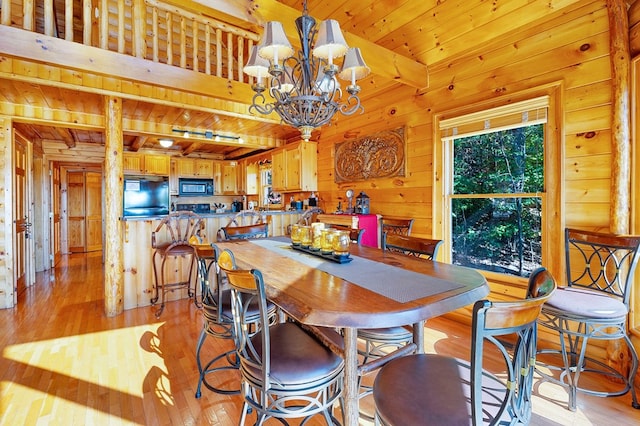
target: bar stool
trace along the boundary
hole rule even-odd
[[[226,279],[217,265],[217,260],[219,252],[217,246],[207,245],[200,245],[195,247],[197,259],[199,281],[201,286],[202,302],[202,311],[204,324],[197,343],[196,352],[196,357],[199,374],[199,379],[195,397],[200,398],[202,385],[214,392],[228,395],[240,393],[239,379],[237,388],[227,389],[216,386],[207,381],[207,375],[216,371],[233,370],[239,367],[234,348],[216,356],[204,365],[201,359],[201,350],[207,336],[223,339],[233,339],[233,320],[230,295],[230,290],[223,289]],[[227,360],[227,365],[217,365],[222,360]]]
[[[162,303],[155,314],[157,318],[162,314],[165,304],[165,296],[166,292],[184,288],[188,290],[189,297],[193,297],[196,291],[191,289],[192,275],[195,264],[195,252],[189,241],[204,225],[202,218],[198,215],[189,211],[178,211],[171,213],[162,220],[154,232],[152,232],[151,245],[155,250],[152,257],[155,289],[155,293],[150,302],[154,306],[160,297]],[[166,262],[170,259],[177,263],[178,259],[189,258],[188,265],[188,276],[184,279],[184,270],[181,265]],[[168,278],[168,269],[169,265],[174,265],[174,278]],[[170,283],[169,279],[176,279]]]
[[[211,374],[219,371],[238,370],[239,366],[236,350],[238,343],[236,339],[231,301],[231,292],[226,275],[221,269],[218,262],[220,251],[218,247],[212,244],[195,246],[198,263],[198,273],[203,295],[202,300],[202,311],[204,323],[196,346],[196,358],[199,374],[199,379],[195,396],[200,399],[202,385],[214,392],[227,395],[240,393],[240,376],[237,381],[238,388],[225,388],[214,385],[206,378]],[[203,345],[207,336],[222,339],[234,339],[234,348],[217,355],[205,364],[203,364],[201,353]],[[259,331],[260,309],[257,302],[252,302],[246,308],[250,336]],[[268,324],[274,324],[277,318],[276,306],[268,301]],[[224,265],[228,268],[235,269],[235,261],[231,258],[232,263]]]

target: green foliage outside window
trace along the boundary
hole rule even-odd
[[[520,276],[528,276],[530,272],[541,264],[541,222],[542,200],[540,195],[544,190],[543,156],[544,138],[544,126],[541,124],[462,138],[454,140],[453,169],[453,194],[451,198],[452,226],[452,255],[453,263],[485,270],[500,272]]]

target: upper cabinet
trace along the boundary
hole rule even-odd
[[[196,159],[183,158],[176,160],[176,167],[178,176],[180,177],[211,178],[214,176],[214,161],[209,159]]]
[[[252,162],[254,163],[247,164],[245,170],[246,170],[244,178],[244,190],[247,195],[258,195],[258,180],[259,166],[256,162]]]
[[[125,174],[143,174],[154,175],[169,176],[170,172],[170,157],[165,155],[142,154],[138,153],[123,153],[123,170]]]
[[[300,141],[286,146],[277,150],[272,153],[272,186],[274,191],[284,192],[305,191],[317,191],[317,144],[314,142],[308,142]]]
[[[233,195],[238,194],[238,179],[239,175],[238,171],[240,167],[239,167],[237,162],[233,161],[229,162],[225,162],[219,163],[220,167],[220,186],[222,195]]]

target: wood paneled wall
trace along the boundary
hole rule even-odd
[[[13,215],[12,208],[13,192],[12,177],[13,169],[11,160],[12,156],[12,121],[9,117],[0,116],[0,172],[0,210],[0,246],[0,309],[14,306],[16,297],[13,285],[14,278],[13,277],[14,270],[13,265],[14,260],[13,255],[13,246],[6,243],[14,240],[11,236],[13,232]]]
[[[425,93],[417,93],[410,89],[376,93],[376,87],[364,87],[363,92],[375,92],[375,99],[367,99],[365,114],[342,118],[335,124],[322,129],[319,147],[319,190],[325,210],[332,210],[343,197],[346,188],[352,187],[357,191],[364,190],[371,198],[371,212],[383,215],[415,217],[413,234],[428,236],[432,234],[433,143],[433,114],[489,100],[508,103],[515,94],[560,81],[563,87],[562,100],[564,121],[562,130],[564,159],[563,181],[548,184],[564,186],[566,225],[606,230],[610,222],[611,152],[611,90],[607,10],[604,1],[584,1],[567,13],[552,17],[542,26],[515,32],[507,38],[494,40],[481,51],[468,52],[453,62],[430,68],[430,89]],[[334,144],[350,137],[359,137],[403,125],[407,126],[407,159],[406,176],[390,179],[376,179],[340,185],[334,183]]]

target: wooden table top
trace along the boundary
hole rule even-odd
[[[318,326],[367,328],[397,326],[414,323],[446,313],[475,302],[489,294],[489,287],[484,277],[475,270],[455,265],[423,260],[374,248],[352,244],[351,255],[425,274],[425,285],[429,285],[429,276],[459,284],[457,288],[409,302],[401,303],[345,280],[259,246],[249,241],[217,242],[219,249],[229,248],[233,253],[238,267],[245,269],[258,269],[263,275],[268,297],[288,314],[303,323]],[[388,274],[383,273],[378,279],[387,281],[390,286],[394,285],[394,268],[388,268]]]

